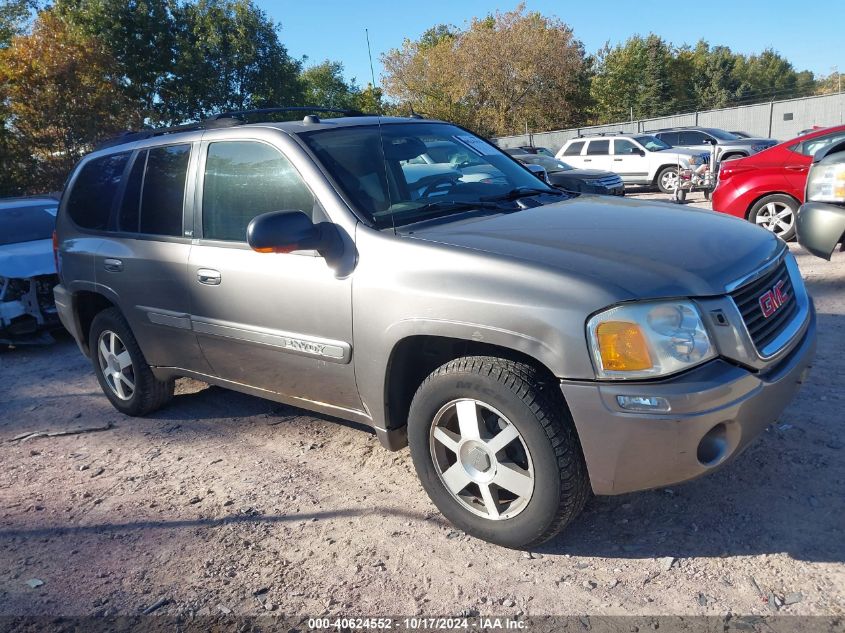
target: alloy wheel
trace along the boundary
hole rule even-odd
[[[107,385],[115,396],[122,400],[127,401],[131,399],[135,392],[135,376],[134,369],[130,355],[124,343],[114,331],[104,330],[99,337],[97,347],[99,364]]]
[[[756,224],[763,227],[779,236],[789,233],[792,229],[795,221],[794,213],[790,207],[782,202],[773,201],[766,204],[757,210],[755,220]]]
[[[661,184],[664,190],[669,191],[673,191],[676,189],[678,182],[678,172],[671,170],[664,172],[661,176]]]
[[[475,514],[491,520],[502,520],[516,516],[527,506],[533,494],[535,482],[535,473],[529,450],[520,432],[506,417],[490,405],[471,399],[461,399],[450,402],[441,408],[435,417],[430,431],[430,452],[437,473],[446,488],[462,507]]]

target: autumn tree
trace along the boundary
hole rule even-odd
[[[126,93],[119,77],[113,74],[111,56],[102,42],[73,28],[51,11],[42,11],[39,16],[30,35],[14,37],[10,46],[0,52],[0,83],[3,87],[4,107],[7,114],[6,125],[23,160],[29,168],[27,181],[18,185],[21,189],[40,192],[60,189],[73,164],[99,140],[141,124],[140,111]]]
[[[481,133],[490,135],[505,134],[523,130],[526,125],[534,129],[547,129],[575,124],[582,120],[586,97],[586,67],[583,47],[566,24],[557,19],[526,11],[523,4],[515,10],[473,20],[465,30],[441,25],[429,30],[417,41],[406,40],[401,48],[392,50],[383,56],[385,92],[401,104],[430,116],[456,121]]]

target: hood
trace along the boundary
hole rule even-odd
[[[56,274],[52,245],[52,239],[45,239],[11,244],[0,246],[0,277],[11,278],[28,278],[40,275],[51,274]]]
[[[607,289],[616,288],[619,299],[722,295],[726,286],[781,254],[784,244],[766,230],[734,217],[700,209],[680,208],[672,204],[584,195],[564,201],[505,214],[419,224],[409,227],[414,238],[482,251],[486,253],[519,260],[594,282]]]
[[[615,176],[617,174],[605,170],[589,169],[573,169],[569,170],[549,171],[549,176],[554,175],[560,177],[573,177],[579,179],[597,179]]]

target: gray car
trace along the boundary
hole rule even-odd
[[[715,143],[717,150],[717,160],[727,160],[749,156],[779,143],[775,139],[743,137],[737,134],[716,128],[696,127],[664,128],[651,133],[655,136],[673,147],[679,147],[693,150],[710,151],[711,146]]]
[[[792,254],[770,232],[740,220],[702,210],[679,211],[672,205],[619,198],[571,195],[548,186],[494,146],[460,127],[439,121],[365,116],[248,123],[249,115],[238,113],[191,127],[130,135],[84,158],[69,179],[56,221],[61,284],[54,290],[59,314],[91,364],[105,395],[121,413],[149,415],[173,398],[175,378],[183,376],[369,425],[387,449],[409,448],[421,484],[452,524],[480,538],[509,547],[531,547],[554,536],[582,510],[589,493],[612,495],[678,483],[712,472],[737,456],[791,401],[807,371],[815,349],[815,313]],[[458,142],[496,176],[468,182],[447,174],[422,189],[407,186],[403,168],[438,141]]]

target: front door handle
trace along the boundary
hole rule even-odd
[[[620,158],[616,158],[612,160],[614,160],[614,162],[620,162],[624,159]]]
[[[123,269],[123,263],[120,259],[110,258],[106,258],[103,262],[104,269],[109,272],[121,272]]]
[[[197,270],[197,278],[199,282],[208,285],[220,285],[222,277],[220,272],[216,270],[203,268]]]
[[[591,162],[592,159],[583,159],[583,162]]]
[[[808,166],[804,165],[787,165],[784,167],[788,170],[793,171],[806,171],[808,170]]]

